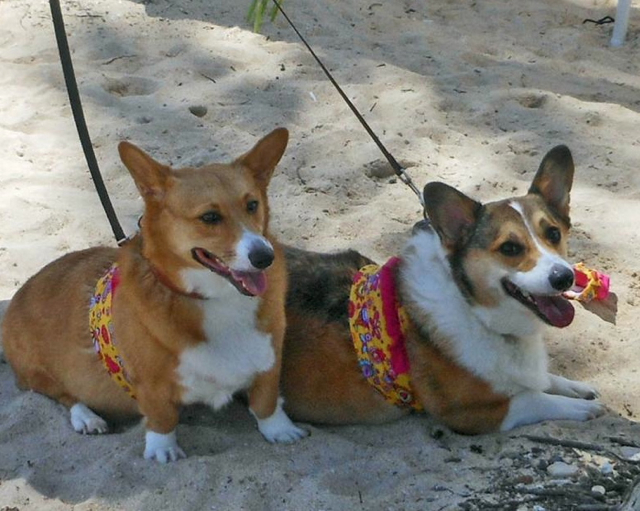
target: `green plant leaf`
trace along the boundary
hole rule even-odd
[[[272,0],[252,0],[252,1],[247,14],[247,21],[253,24],[253,28],[254,32],[259,33],[263,24],[265,16],[269,6],[272,2]],[[274,2],[269,11],[268,15],[271,22],[274,21],[279,11]],[[283,0],[279,0],[279,3],[282,4]]]

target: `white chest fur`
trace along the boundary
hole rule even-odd
[[[538,327],[527,328],[532,335],[515,338],[502,335],[491,330],[481,318],[481,314],[467,303],[454,281],[444,252],[435,233],[418,233],[411,239],[403,255],[402,277],[404,289],[415,305],[425,311],[432,324],[422,326],[448,353],[452,354],[461,365],[491,384],[494,390],[509,395],[513,395],[526,389],[535,390],[545,390],[550,384],[547,368],[547,353]],[[497,310],[492,313],[501,314],[505,312]]]
[[[203,311],[203,327],[207,341],[182,353],[177,371],[182,385],[186,389],[183,395],[183,404],[199,402],[218,408],[229,402],[236,391],[248,388],[258,373],[269,370],[275,362],[275,355],[270,334],[258,330],[256,324],[256,314],[259,303],[259,298],[246,297],[229,286],[229,292],[199,303]]]

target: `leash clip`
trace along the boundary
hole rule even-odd
[[[423,208],[425,207],[424,199],[421,192],[419,190],[415,185],[411,178],[406,171],[405,167],[397,167],[396,174],[400,180],[412,190],[417,196]]]
[[[136,232],[124,237],[117,240],[117,246],[120,247],[124,246],[125,245],[132,240],[137,233],[138,232]]]

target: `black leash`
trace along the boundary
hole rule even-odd
[[[385,157],[400,180],[408,186],[418,197],[424,208],[424,200],[422,194],[415,185],[406,171],[397,161],[386,148],[351,101],[350,100],[325,66],[285,12],[277,0],[273,0],[273,2],[291,27],[311,54],[346,103],[367,132],[376,144]]]
[[[592,23],[596,25],[601,25],[606,24],[615,23],[615,19],[610,16],[606,16],[598,20],[588,19],[583,20],[582,24],[591,23]]]
[[[80,140],[93,181],[117,242],[119,246],[124,243],[127,239],[117,217],[102,178],[95,155],[84,116],[68,44],[64,22],[60,6],[59,0],[49,0],[54,28],[56,38],[66,86],[74,119]]]
[[[75,74],[67,40],[65,27],[59,0],[49,0],[53,24],[66,86],[74,119],[79,137],[94,184],[118,245],[122,244],[128,240],[119,222],[101,175],[88,130],[76,81]],[[424,207],[424,201],[422,195],[406,171],[386,148],[342,89],[282,8],[278,0],[273,0],[274,4],[309,51],[330,81],[383,154],[400,180],[408,186],[417,196]]]

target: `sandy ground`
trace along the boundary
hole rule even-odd
[[[62,407],[40,396],[17,391],[7,363],[0,363],[0,510],[319,509],[584,509],[580,505],[614,509],[638,473],[633,446],[640,441],[640,383],[636,325],[640,300],[640,13],[633,9],[627,45],[616,50],[607,46],[613,25],[582,24],[584,19],[615,15],[615,2],[603,0],[429,1],[288,0],[285,7],[393,154],[406,165],[419,187],[432,180],[444,181],[483,201],[525,192],[543,154],[557,143],[568,144],[578,165],[572,197],[574,225],[570,256],[610,273],[620,301],[617,326],[607,324],[583,310],[569,329],[547,332],[554,371],[596,384],[611,414],[586,424],[558,423],[527,427],[508,434],[470,438],[451,434],[430,418],[414,416],[382,427],[311,428],[312,436],[295,446],[271,446],[262,440],[245,408],[238,403],[217,414],[199,407],[186,409],[178,432],[190,458],[168,467],[142,460],[143,426],[137,423],[100,438],[74,434]],[[162,161],[177,166],[232,159],[277,125],[289,128],[292,140],[271,186],[273,231],[285,242],[319,251],[353,247],[381,261],[397,252],[421,213],[417,198],[395,178],[368,178],[369,169],[381,167],[379,152],[282,18],[255,35],[244,18],[249,1],[87,0],[62,2],[78,79],[94,147],[115,206],[129,233],[141,208],[134,185],[117,157],[116,144],[129,138]],[[46,1],[4,0],[0,4],[0,298],[3,310],[17,288],[44,264],[67,251],[112,242],[110,229],[92,186],[70,113]],[[577,472],[563,481],[549,466],[565,460]],[[549,436],[561,440],[556,446],[523,435]],[[205,116],[194,116],[189,107],[206,107]],[[603,485],[604,497],[590,490]]]

